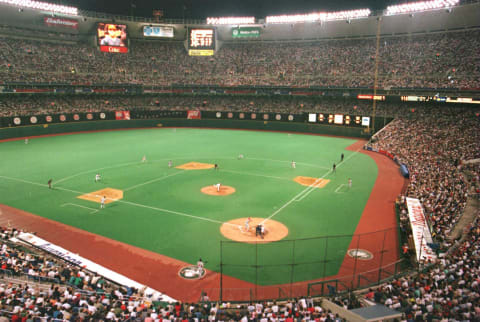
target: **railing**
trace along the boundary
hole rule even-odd
[[[249,302],[253,301],[270,300],[274,299],[279,300],[292,298],[309,296],[314,297],[330,297],[348,293],[356,290],[368,288],[408,274],[413,271],[408,260],[403,259],[383,267],[359,274],[346,276],[315,282],[308,282],[269,286],[257,286],[249,288],[237,288],[233,287],[223,288],[204,288],[202,293],[208,295],[209,301]]]

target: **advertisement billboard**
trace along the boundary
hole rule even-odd
[[[128,52],[127,43],[127,29],[126,25],[115,24],[109,23],[98,23],[97,30],[98,45],[100,46],[100,50],[103,52],[120,53],[124,53]]]
[[[115,119],[118,120],[130,120],[130,111],[116,111],[115,114]]]
[[[232,28],[232,38],[256,38],[260,37],[261,29],[260,27],[240,27],[236,28]]]
[[[174,38],[174,28],[169,26],[162,26],[151,25],[147,26],[143,26],[143,35],[146,37],[170,38]]]
[[[343,124],[343,114],[335,114],[334,117],[334,124]]]
[[[74,29],[78,29],[78,21],[70,19],[61,18],[48,16],[44,16],[44,24],[51,27],[65,27]]]
[[[215,48],[215,29],[211,28],[190,28],[188,31],[188,50],[190,56],[210,56],[214,54]]]

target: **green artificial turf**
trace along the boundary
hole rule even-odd
[[[271,217],[287,226],[290,234],[284,240],[294,240],[261,245],[230,243],[222,243],[223,273],[245,280],[265,285],[308,280],[336,274],[343,259],[351,238],[312,238],[320,236],[350,235],[354,233],[377,176],[377,168],[374,161],[366,155],[344,149],[356,141],[352,139],[268,132],[192,129],[149,129],[90,133],[30,139],[28,145],[21,141],[0,142],[0,202],[48,218],[110,238],[194,264],[200,256],[207,261],[206,268],[220,271],[220,241],[228,241],[219,231],[222,222],[249,216],[266,218]],[[124,190],[124,199],[107,205],[101,212],[98,203],[76,198],[79,194],[92,192],[106,187]],[[323,189],[314,189],[299,201],[291,201],[307,188],[293,181],[296,176],[322,177],[331,180]],[[219,164],[218,172],[212,169],[187,171],[168,167],[168,160],[172,160],[175,166],[192,161]],[[237,192],[228,196],[209,196],[200,192],[200,188],[217,183],[234,187]],[[46,184],[49,178],[53,178],[54,190],[48,189]],[[102,181],[95,183],[95,173],[101,173]],[[337,164],[336,175],[330,172],[333,162]],[[347,189],[348,177],[353,179],[352,189]],[[340,164],[340,154],[345,153],[345,160]],[[296,169],[291,168],[291,160],[296,161]],[[140,161],[145,154],[147,163]],[[236,158],[243,153],[244,159]]]

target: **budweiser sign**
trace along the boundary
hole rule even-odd
[[[74,20],[67,19],[54,17],[44,17],[44,23],[49,26],[59,26],[71,28],[76,29],[78,29],[78,21]]]

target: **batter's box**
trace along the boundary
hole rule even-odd
[[[182,165],[176,166],[177,169],[190,170],[201,170],[214,168],[214,164],[203,163],[195,162],[190,162]]]
[[[77,198],[94,202],[101,203],[101,199],[104,195],[106,197],[105,204],[107,204],[118,200],[123,199],[123,191],[118,189],[109,188],[105,188],[100,190],[78,196]]]

